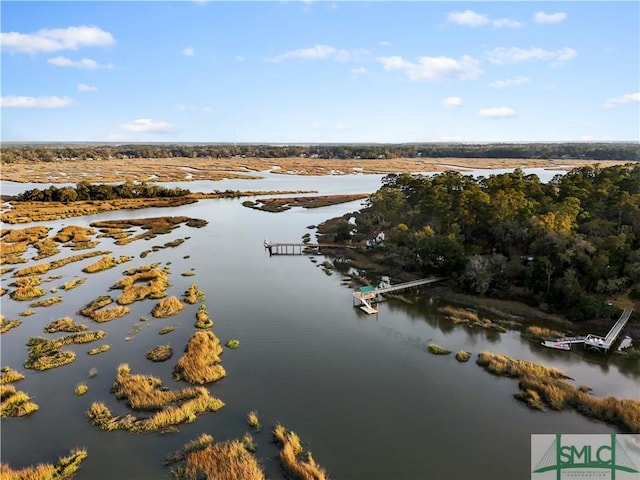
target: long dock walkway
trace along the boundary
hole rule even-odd
[[[585,349],[589,349],[607,352],[611,347],[621,333],[630,317],[632,312],[632,308],[626,308],[619,318],[604,338],[593,334],[588,334],[584,341],[584,345]]]
[[[311,253],[309,250],[324,248],[349,248],[353,249],[358,247],[352,245],[337,243],[321,243],[275,242],[264,241],[264,247],[269,251],[269,255],[297,255]]]
[[[362,287],[360,290],[353,293],[354,301],[354,306],[359,308],[369,314],[374,314],[378,312],[377,308],[372,303],[377,302],[378,296],[382,294],[414,288],[426,285],[430,285],[444,280],[444,277],[430,277],[424,279],[416,280],[388,286],[384,287]]]

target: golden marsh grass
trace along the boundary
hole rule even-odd
[[[184,309],[184,305],[175,295],[170,297],[161,299],[152,309],[151,313],[154,318],[165,318],[174,315],[178,313]]]
[[[77,287],[82,284],[86,281],[86,277],[82,277],[82,278],[75,279],[64,283],[61,288],[66,291],[71,290]]]
[[[205,330],[213,327],[214,323],[208,314],[206,305],[202,304],[199,308],[196,313],[196,318],[195,327],[199,329]]]
[[[130,269],[125,272],[126,276],[114,284],[111,289],[122,289],[123,293],[116,300],[118,304],[125,305],[148,298],[155,299],[166,297],[166,290],[169,285],[168,269],[159,269],[152,266],[146,266],[147,268],[141,267],[137,269]],[[140,283],[146,283],[143,285],[137,285]]]
[[[89,328],[86,325],[76,324],[71,317],[64,317],[57,320],[51,322],[43,328],[45,333],[52,333],[63,332],[72,333],[85,331]]]
[[[640,433],[640,401],[635,399],[622,399],[610,396],[605,398],[591,396],[587,387],[576,387],[566,382],[568,378],[560,370],[521,360],[514,360],[509,357],[488,352],[481,352],[478,356],[477,363],[491,373],[519,379],[519,392],[515,394],[516,398],[528,404],[531,408],[542,409],[547,406],[555,410],[571,408],[584,415],[620,427],[623,431],[631,433]]]
[[[206,298],[204,292],[198,289],[197,284],[193,283],[189,287],[184,294],[184,301],[189,304],[196,304],[194,303],[205,301]]]
[[[5,366],[0,369],[0,385],[11,383],[21,380],[25,378],[24,374],[21,373],[7,366]]]
[[[186,452],[179,452],[178,456],[183,463],[172,472],[174,477],[180,480],[266,480],[265,475],[255,456],[250,452],[242,441],[237,440],[215,443],[207,438],[196,439],[197,445],[189,444],[185,447]]]
[[[42,307],[48,307],[62,302],[63,298],[60,296],[56,296],[54,297],[49,297],[36,302],[31,303],[29,306],[33,308]]]
[[[110,345],[106,344],[99,347],[94,348],[88,351],[88,354],[91,355],[96,355],[107,351],[110,350]]]
[[[160,345],[155,347],[146,353],[146,358],[155,362],[162,362],[167,360],[172,357],[173,353],[171,346],[167,344],[168,345]]]
[[[30,397],[24,392],[16,390],[12,384],[9,383],[0,385],[0,410],[2,418],[9,417],[20,417],[32,414],[40,408],[36,403],[32,402]]]
[[[224,402],[210,395],[209,391],[203,387],[195,387],[172,391],[164,388],[161,381],[155,377],[144,375],[132,375],[127,364],[123,364],[118,367],[116,379],[111,390],[118,399],[125,400],[129,407],[139,410],[151,410],[156,412],[150,417],[137,417],[133,415],[115,416],[103,402],[94,402],[87,412],[87,416],[94,425],[104,430],[125,430],[139,432],[159,432],[170,431],[182,423],[190,423],[196,420],[197,416],[204,413],[216,411],[224,406]]]
[[[41,463],[35,466],[31,466],[16,470],[11,468],[8,464],[0,463],[0,477],[3,480],[71,480],[88,454],[86,449],[73,449],[69,455],[59,459],[57,464]]]
[[[101,255],[105,255],[111,253],[108,251],[94,251],[68,257],[51,262],[50,262],[29,266],[14,272],[12,276],[19,277],[44,273],[50,270],[56,269],[71,263],[80,261],[89,258]]]
[[[325,470],[316,463],[310,452],[303,449],[300,439],[296,433],[288,430],[282,424],[277,424],[273,431],[276,442],[280,445],[280,453],[279,455],[282,467],[286,475],[298,480],[326,480],[327,476]]]
[[[106,255],[101,259],[89,265],[82,269],[83,272],[88,273],[94,273],[107,270],[115,267],[120,264],[131,260],[131,257],[127,256],[121,256],[117,259],[110,255]]]
[[[456,353],[455,358],[460,362],[466,362],[470,359],[471,355],[471,353],[464,350],[461,350]]]
[[[105,337],[106,333],[102,331],[95,331],[93,332],[82,332],[69,335],[53,340],[40,337],[31,337],[27,343],[28,349],[28,357],[24,364],[25,368],[37,370],[44,370],[65,365],[74,361],[76,356],[74,352],[61,350],[62,346],[73,344],[82,344],[92,342]]]
[[[226,371],[220,363],[219,355],[223,352],[218,339],[212,331],[196,331],[189,341],[184,355],[177,363],[174,369],[173,377],[177,380],[183,380],[189,383],[198,384],[204,384],[216,381],[226,376]]]

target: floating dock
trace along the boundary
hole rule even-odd
[[[620,317],[612,327],[605,337],[601,337],[596,335],[588,334],[584,341],[584,348],[601,352],[608,352],[611,347],[618,337],[624,328],[632,313],[632,309],[628,308],[623,311]]]
[[[374,305],[378,300],[378,296],[382,294],[387,293],[404,290],[412,288],[416,288],[421,286],[434,284],[443,280],[443,277],[430,277],[428,278],[382,287],[374,287],[370,286],[362,287],[360,290],[353,293],[354,303],[354,307],[358,307],[365,312],[369,314],[375,314],[379,312]]]

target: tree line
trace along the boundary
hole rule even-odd
[[[640,299],[640,164],[629,164],[603,168],[597,165],[577,168],[545,184],[535,175],[526,175],[521,171],[476,178],[456,172],[447,172],[431,176],[399,174],[385,176],[382,187],[370,197],[365,208],[355,214],[356,226],[352,241],[372,240],[382,230],[386,235],[385,242],[372,248],[380,252],[384,263],[423,275],[447,275],[456,289],[471,293],[521,301],[565,314],[572,320],[581,320],[613,314],[608,298],[624,295]]]
[[[70,160],[94,160],[149,158],[228,158],[238,157],[289,158],[293,157],[335,159],[441,158],[495,158],[538,159],[571,159],[633,161],[640,161],[640,145],[636,143],[498,143],[491,144],[418,143],[414,144],[327,144],[305,145],[245,144],[205,144],[199,145],[163,144],[44,146],[1,146],[1,162],[28,162]]]
[[[94,184],[85,181],[77,183],[75,188],[69,186],[61,187],[51,186],[45,189],[31,189],[17,195],[15,201],[67,202],[86,200],[105,200],[139,198],[178,197],[190,194],[190,190],[176,187],[168,188],[152,184],[127,182],[118,185],[104,184]]]

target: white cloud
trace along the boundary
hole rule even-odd
[[[500,80],[493,82],[489,84],[491,87],[501,89],[519,85],[529,83],[530,81],[529,77],[520,76],[516,76],[504,80]]]
[[[513,20],[505,18],[494,20],[493,19],[492,24],[495,28],[496,27],[516,28],[524,26],[520,22]]]
[[[188,46],[181,51],[181,54],[187,56],[191,57],[195,55],[194,49],[190,46]]]
[[[348,50],[340,49],[327,45],[317,45],[309,48],[295,50],[283,53],[271,58],[270,61],[275,62],[280,62],[288,60],[311,60],[334,59],[338,61],[344,62],[366,58],[370,55],[369,51],[365,49]]]
[[[479,66],[479,62],[470,56],[464,55],[458,60],[447,57],[419,57],[417,62],[413,63],[405,60],[400,56],[384,57],[378,57],[377,59],[383,66],[385,70],[397,70],[401,71],[407,75],[411,81],[434,81],[450,79],[474,79],[483,73]]]
[[[113,64],[108,64],[102,65],[95,61],[91,59],[85,58],[78,60],[72,60],[66,57],[58,56],[59,57],[52,58],[47,61],[48,63],[56,66],[65,67],[84,69],[109,69],[113,68]]]
[[[83,92],[97,92],[98,90],[98,88],[94,86],[92,86],[85,84],[80,83],[80,84],[77,85],[77,90]]]
[[[442,103],[445,107],[450,108],[456,108],[462,106],[464,100],[460,97],[453,96],[455,97],[448,97],[444,99],[443,99]]]
[[[133,122],[121,125],[122,130],[138,133],[170,133],[175,131],[175,127],[170,123],[162,121],[158,121],[148,118],[134,120]]]
[[[539,24],[547,24],[558,23],[564,21],[567,17],[566,13],[562,12],[552,13],[549,14],[542,11],[534,13],[534,21]]]
[[[486,25],[490,23],[489,17],[483,14],[479,14],[471,10],[467,10],[460,12],[453,12],[449,13],[447,17],[449,22],[461,25],[473,26],[474,27]]]
[[[609,98],[602,106],[609,109],[615,107],[619,105],[631,103],[640,103],[640,92],[634,93],[624,95],[619,97]]]
[[[516,111],[508,107],[495,107],[491,108],[483,109],[479,111],[480,116],[491,118],[507,118],[516,116]]]
[[[467,10],[460,12],[452,12],[447,15],[448,22],[465,26],[478,27],[488,25],[492,25],[499,28],[503,27],[514,28],[522,26],[521,22],[505,18],[491,20],[489,16],[477,13],[471,10]]]
[[[523,49],[516,47],[507,48],[503,47],[499,47],[485,53],[489,62],[496,64],[508,64],[534,60],[551,61],[556,64],[560,64],[572,59],[578,54],[573,48],[565,47],[554,51],[546,50],[540,48],[534,47],[527,49]]]
[[[1,97],[0,102],[0,106],[4,108],[58,108],[67,107],[73,105],[73,101],[68,97],[58,97],[54,96],[48,97],[9,96]]]
[[[17,32],[0,33],[0,44],[4,50],[14,53],[26,53],[30,54],[51,52],[69,49],[75,50],[82,47],[109,46],[115,43],[115,40],[111,33],[105,31],[95,26],[79,26],[77,27],[70,27],[63,29],[43,29],[31,34],[24,34]]]

